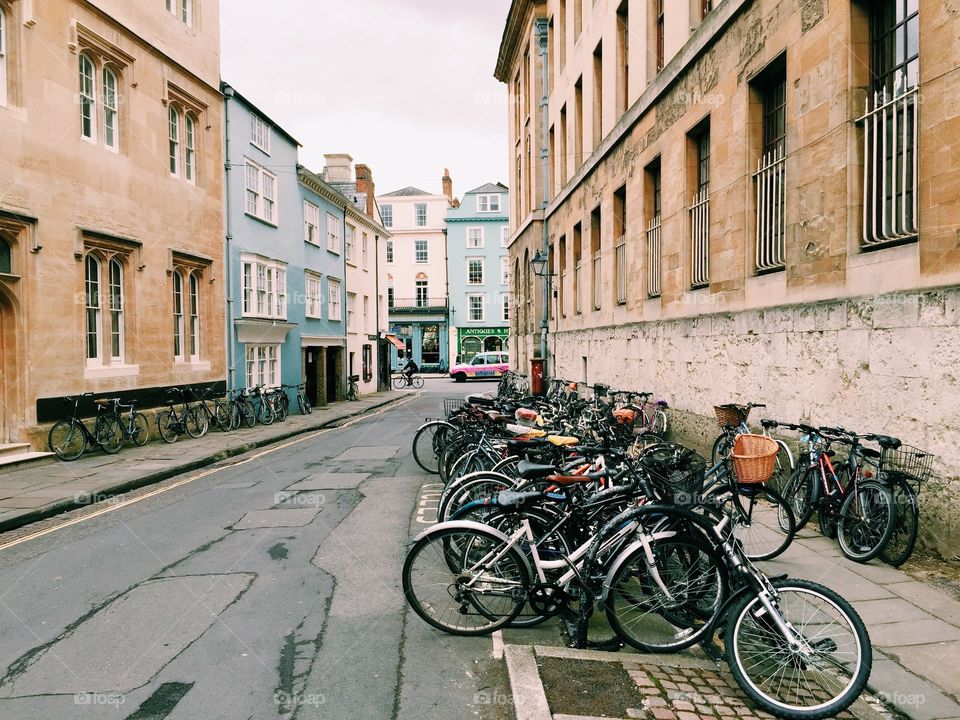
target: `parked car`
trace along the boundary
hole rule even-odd
[[[456,364],[451,367],[450,377],[457,382],[463,382],[470,378],[484,378],[488,379],[500,377],[509,370],[509,360],[508,353],[502,352],[489,352],[476,355],[469,363]]]

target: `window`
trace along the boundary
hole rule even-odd
[[[481,322],[485,320],[484,296],[481,294],[467,294],[468,304],[468,319],[472,322]]]
[[[501,247],[508,247],[511,235],[509,226],[503,226],[501,229]]]
[[[255,114],[251,114],[250,119],[250,143],[261,150],[266,154],[270,154],[271,143],[270,126],[261,118]]]
[[[415,240],[415,261],[418,263],[427,263],[429,259],[428,250],[428,241],[424,239]]]
[[[193,0],[166,0],[166,8],[170,12],[182,22],[189,26],[192,26]]]
[[[567,32],[566,10],[567,6],[567,0],[560,0],[558,16],[558,34],[557,45],[559,56],[558,71],[562,70],[565,64],[566,56]]]
[[[355,293],[347,293],[346,303],[347,325],[349,331],[354,332],[357,330],[356,317],[356,301],[357,297]]]
[[[699,0],[699,6],[700,19],[703,20],[710,13],[713,8],[713,0]]]
[[[415,223],[417,227],[425,227],[427,224],[427,205],[424,203],[417,203],[415,206]]]
[[[369,296],[364,295],[363,300],[363,307],[362,326],[365,332],[370,332],[370,323],[369,300]]]
[[[319,222],[320,212],[319,207],[305,200],[304,203],[304,241],[315,245],[319,245]]]
[[[581,34],[583,14],[582,5],[582,0],[574,0],[573,15],[574,41],[575,45]]]
[[[710,187],[710,134],[708,125],[691,134],[689,142],[693,145],[696,159],[695,174],[695,190],[691,207],[689,208],[691,228],[691,288],[703,287],[709,285],[709,228],[710,218],[709,207]]]
[[[647,246],[647,263],[648,267],[647,294],[651,298],[660,296],[661,292],[661,177],[660,159],[656,159],[646,170],[647,193],[650,200],[646,234]]]
[[[664,68],[665,60],[665,23],[664,8],[665,4],[664,0],[653,0],[655,12],[654,14],[655,22],[655,66],[656,72],[660,72]]]
[[[340,252],[340,218],[331,213],[327,213],[327,250],[339,254]]]
[[[491,194],[489,195],[477,195],[477,212],[500,212],[500,196],[496,194]]]
[[[11,250],[10,243],[0,235],[0,274],[9,274],[13,273]]]
[[[574,138],[574,158],[573,167],[577,168],[584,162],[583,147],[584,126],[583,121],[583,81],[582,76],[577,79],[574,88],[575,117]]]
[[[287,319],[286,299],[286,266],[281,263],[248,256],[241,256],[242,274],[242,296],[244,316],[274,319]]]
[[[111,363],[122,363],[124,358],[124,325],[123,267],[118,259],[114,258],[109,261],[109,292]]]
[[[345,237],[345,257],[347,261],[352,263],[354,260],[354,248],[355,228],[349,224],[346,224]]]
[[[592,147],[595,148],[599,146],[603,136],[603,49],[602,42],[597,45],[593,55],[593,90],[594,96],[593,101],[592,140],[593,138]]]
[[[86,315],[86,333],[87,343],[86,356],[88,364],[99,364],[101,357],[100,341],[101,319],[100,287],[101,273],[101,265],[99,259],[92,254],[88,254],[85,263],[85,293]]]
[[[366,270],[368,267],[368,243],[369,245],[368,233],[364,232],[362,234],[362,267]]]
[[[568,160],[567,153],[568,142],[567,133],[567,114],[566,103],[561,108],[560,112],[559,131],[560,135],[559,150],[559,187],[563,187],[566,183],[567,177],[567,164]]]
[[[782,63],[769,73],[755,86],[761,100],[763,127],[763,147],[754,178],[756,186],[756,236],[755,271],[760,272],[782,269],[785,263],[785,163],[786,113],[786,71]]]
[[[629,0],[623,0],[616,13],[617,35],[617,72],[616,112],[618,117],[624,113],[628,107],[629,103]]]
[[[572,238],[573,250],[573,284],[574,306],[574,312],[578,314],[582,312],[581,295],[582,248],[582,226],[578,222],[574,227]]]
[[[189,310],[188,349],[191,360],[195,360],[199,358],[200,352],[200,333],[199,310],[199,281],[196,275],[191,273],[189,277]]]
[[[428,307],[428,280],[424,279],[418,279],[415,281],[416,303],[416,307]]]
[[[363,379],[366,383],[373,379],[372,352],[372,346],[368,344],[362,345],[362,367]]]
[[[393,227],[393,210],[392,205],[384,205],[380,207],[381,217],[383,227],[388,228]]]
[[[169,153],[169,169],[172,176],[179,176],[179,162],[180,113],[174,106],[168,107],[168,131]]]
[[[386,242],[386,263],[394,263],[394,251],[393,240],[389,239]]]
[[[327,297],[328,311],[328,319],[332,321],[342,321],[341,308],[341,287],[340,280],[328,279],[328,293]]]
[[[557,304],[560,317],[566,317],[565,296],[565,289],[567,278],[567,250],[566,235],[561,235],[557,243],[558,251],[559,281],[557,288]]]
[[[509,256],[501,256],[500,261],[501,261],[500,274],[501,277],[500,282],[503,285],[509,285]]]
[[[81,53],[79,57],[80,91],[81,123],[82,137],[96,142],[96,101],[95,70],[93,61],[85,53]]]
[[[602,260],[601,227],[601,209],[599,206],[591,212],[591,253],[593,272],[592,282],[593,294],[593,310],[600,310],[602,303],[602,284],[603,282],[601,264]]]
[[[195,122],[193,116],[189,113],[184,116],[184,136],[185,140],[184,157],[184,165],[185,179],[191,183],[195,183],[195,167],[196,147]]]
[[[250,388],[262,385],[270,387],[281,385],[280,366],[280,345],[247,345],[245,350],[246,370],[246,385]]]
[[[183,361],[184,357],[183,346],[184,331],[183,276],[179,271],[174,271],[173,276],[173,318],[174,324],[173,328],[174,354],[175,359]]]
[[[113,71],[108,68],[103,69],[103,100],[104,122],[104,143],[106,147],[116,150],[119,146],[118,137],[118,113],[117,78]]]
[[[627,217],[626,212],[626,186],[621,186],[613,195],[614,242],[615,247],[614,264],[616,303],[622,305],[626,303],[627,295],[627,273],[626,240]]]
[[[250,160],[246,160],[245,165],[246,197],[245,213],[266,221],[272,224],[276,224],[276,176]]]
[[[6,31],[6,17],[2,7],[0,7],[0,106],[6,106],[7,97],[6,58],[7,56]]]
[[[484,236],[482,227],[467,228],[467,238],[466,247],[469,249],[478,249],[484,247]]]
[[[502,320],[505,322],[509,322],[509,293],[501,293],[500,298],[501,298],[502,316]]]
[[[305,309],[305,313],[307,317],[311,318],[322,319],[322,289],[321,276],[309,273],[305,273],[306,304]]]
[[[467,273],[468,277],[467,282],[471,285],[482,285],[484,281],[484,260],[481,258],[467,258]]]

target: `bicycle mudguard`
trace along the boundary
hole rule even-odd
[[[503,542],[509,542],[509,537],[500,531],[485,524],[473,521],[447,521],[435,524],[425,529],[414,538],[412,542],[416,542],[430,535],[442,530],[453,529],[475,530],[485,532],[493,535]]]

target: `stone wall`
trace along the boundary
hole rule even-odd
[[[625,324],[603,328],[564,331],[550,338],[558,377],[607,383],[618,389],[652,390],[673,406],[682,438],[696,445],[698,432],[714,435],[712,405],[726,402],[766,402],[766,416],[784,420],[839,425],[861,432],[885,432],[940,456],[935,470],[939,478],[925,486],[921,495],[921,539],[926,548],[950,559],[960,555],[960,476],[960,286],[739,312],[706,314],[693,318]],[[583,357],[587,357],[587,378],[583,377]]]

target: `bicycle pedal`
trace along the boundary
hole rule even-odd
[[[701,643],[701,648],[708,658],[716,662],[720,662],[724,660],[725,656],[724,652],[716,642],[716,641],[712,638]]]

